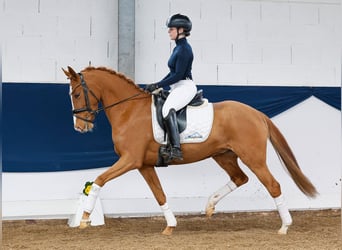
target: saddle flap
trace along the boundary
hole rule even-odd
[[[213,104],[204,99],[204,104],[198,107],[189,107],[183,110],[184,113],[186,113],[186,123],[185,130],[180,133],[180,140],[181,144],[188,143],[200,143],[206,140],[210,133],[213,122],[214,115],[213,108]],[[152,120],[152,125],[153,135],[156,142],[160,144],[165,144],[165,132],[159,122],[157,116],[156,108],[153,99],[151,104]],[[161,118],[161,111],[160,116]]]
[[[186,123],[187,125],[186,118],[186,110],[187,106],[198,106],[202,105],[204,103],[203,96],[203,90],[201,89],[202,90],[198,90],[195,96],[188,105],[180,110],[176,112],[177,116],[177,121],[178,125],[179,133],[182,133],[186,128]],[[156,108],[156,113],[158,122],[161,128],[165,129],[163,122],[162,112],[162,108],[169,94],[169,91],[163,90],[162,90],[152,96],[154,96],[154,104]]]
[[[163,128],[164,131],[165,129],[165,125],[164,127],[162,112],[162,108],[168,95],[166,92],[169,93],[166,91],[161,91],[158,93],[153,95],[154,99],[154,104],[156,108],[156,114],[157,120],[161,128]],[[177,121],[179,133],[183,132],[185,130],[186,126],[186,109],[184,108],[176,112],[177,116]]]

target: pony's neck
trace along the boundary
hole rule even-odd
[[[91,78],[94,83],[96,83],[96,87],[100,93],[102,104],[104,106],[112,105],[113,103],[118,102],[131,97],[135,95],[144,96],[149,95],[141,89],[131,80],[122,74],[106,68],[88,68],[84,70]]]
[[[104,108],[108,119],[111,123],[114,134],[120,133],[122,125],[129,119],[136,116],[137,112],[144,113],[148,112],[148,109],[141,111],[142,107],[146,108],[150,107],[149,101],[151,102],[150,94],[139,88],[134,82],[123,75],[107,69],[105,68],[87,68],[84,72],[89,80],[89,87],[96,90]],[[111,107],[106,109],[105,107]]]
[[[145,95],[147,94],[136,85],[135,86],[134,82],[122,75],[118,74],[107,73],[108,77],[108,79],[105,75],[103,83],[102,81],[101,83],[102,87],[101,86],[102,91],[101,95],[102,97],[102,101],[104,105],[109,105],[114,102],[118,102],[139,94],[140,95]]]

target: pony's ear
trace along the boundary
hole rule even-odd
[[[66,70],[62,68],[62,69],[64,73],[68,78],[68,79],[73,80],[77,80],[79,76],[78,75],[70,66],[68,66],[68,70]]]
[[[70,71],[68,71],[63,68],[62,69],[62,70],[69,80],[71,78],[71,74],[68,72]]]

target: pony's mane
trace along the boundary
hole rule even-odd
[[[134,81],[123,74],[114,70],[104,67],[96,67],[90,66],[80,71],[83,72],[84,72],[96,70],[104,71],[109,73],[115,75],[124,80],[129,84],[133,85],[136,88],[142,91],[144,91],[144,90],[140,88],[137,84],[134,83]]]

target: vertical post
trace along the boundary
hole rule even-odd
[[[134,80],[135,74],[135,0],[118,0],[118,14],[119,12],[118,22],[118,71],[124,74]]]

